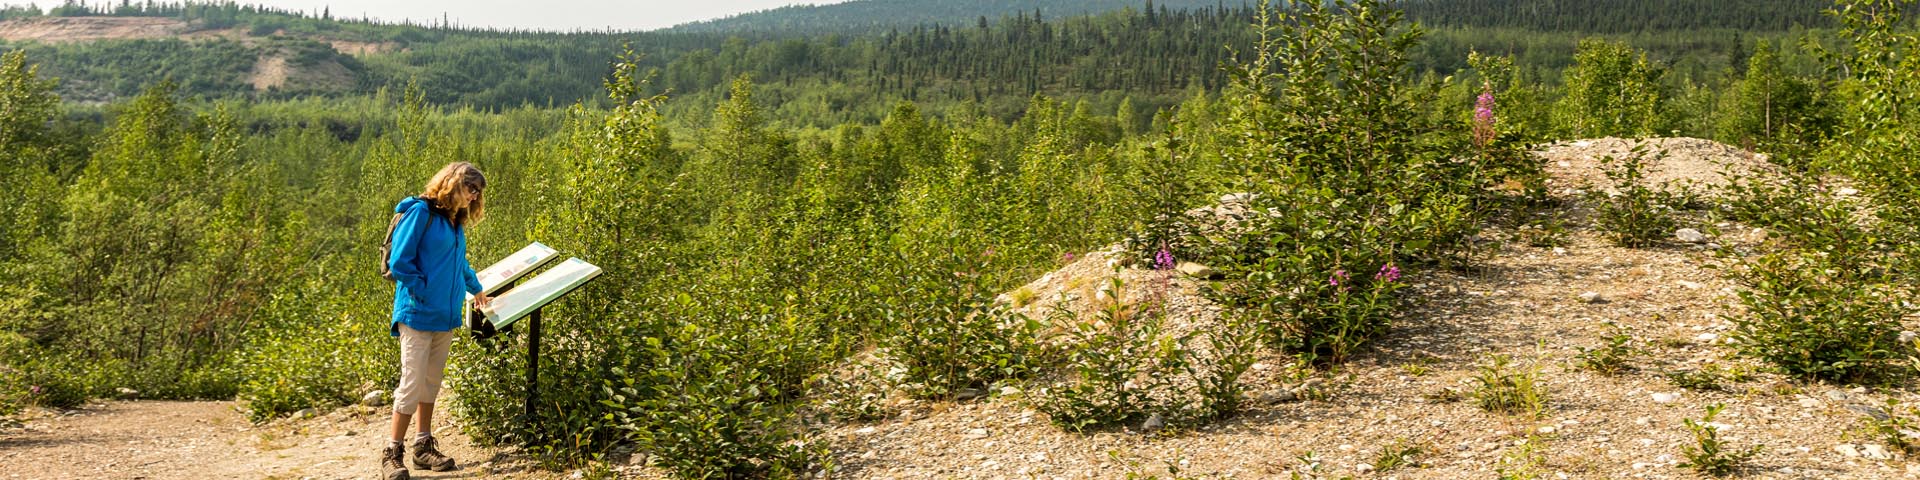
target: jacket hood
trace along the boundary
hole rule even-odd
[[[395,208],[394,213],[405,213],[416,205],[425,205],[431,208],[431,205],[427,202],[418,197],[407,197],[398,204]]]

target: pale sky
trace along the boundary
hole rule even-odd
[[[617,30],[647,30],[667,27],[683,23],[796,4],[816,4],[837,3],[843,0],[537,0],[240,0],[244,4],[264,5],[316,13],[323,7],[331,7],[331,13],[337,17],[359,18],[363,14],[376,19],[390,21],[412,19],[418,22],[437,21],[445,14],[457,24],[472,27],[514,28],[552,30],[602,30],[610,27]],[[43,9],[58,6],[61,0],[0,0],[0,4],[36,3]],[[90,0],[88,4],[118,4],[119,0]]]

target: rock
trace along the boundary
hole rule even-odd
[[[1857,457],[1861,456],[1856,446],[1852,444],[1839,444],[1834,447],[1835,451],[1847,457]]]
[[[1835,389],[1833,390],[1828,390],[1825,394],[1828,399],[1834,401],[1844,401],[1848,399],[1848,394],[1841,390]]]
[[[1204,279],[1212,277],[1215,272],[1211,267],[1191,262],[1181,262],[1175,267],[1179,272],[1191,277]]]
[[[1000,389],[1000,395],[1004,397],[1013,397],[1023,394],[1022,390],[1013,386],[1005,386]]]
[[[1683,242],[1698,244],[1707,243],[1708,237],[1704,234],[1696,229],[1687,228],[1676,231],[1675,238]]]
[[[1820,406],[1820,402],[1816,399],[1803,397],[1803,398],[1798,399],[1798,403],[1804,408],[1815,408]]]
[[[1553,247],[1552,252],[1556,255],[1565,255],[1569,252],[1565,248],[1561,247]]]
[[[311,418],[317,415],[317,411],[312,408],[307,408],[295,412],[291,417],[299,419]]]
[[[1680,398],[1680,394],[1676,393],[1654,393],[1652,396],[1653,401],[1657,403],[1672,403]]]
[[[1898,338],[1900,343],[1913,343],[1920,335],[1912,331],[1901,331]]]
[[[1231,193],[1223,195],[1219,199],[1219,203],[1224,204],[1249,203],[1257,194],[1252,193]]]
[[[990,433],[987,429],[981,428],[976,428],[968,431],[966,435],[968,438],[981,439],[989,437]]]
[[[387,393],[383,390],[374,390],[366,393],[361,399],[360,404],[371,407],[376,407],[383,404]]]
[[[1860,454],[1868,458],[1878,460],[1888,460],[1894,457],[1886,450],[1884,446],[1876,444],[1867,444],[1862,447]]]
[[[1695,289],[1695,290],[1703,288],[1705,286],[1703,284],[1696,282],[1682,280],[1675,283],[1679,284],[1678,285],[1688,289]]]
[[[1606,303],[1609,301],[1599,293],[1590,291],[1579,294],[1578,298],[1584,303],[1593,304],[1601,304]]]
[[[1166,426],[1166,422],[1163,416],[1159,413],[1155,413],[1145,420],[1141,427],[1142,431],[1149,433],[1156,432],[1162,429]]]
[[[1695,337],[1695,341],[1701,343],[1710,344],[1719,339],[1719,335],[1714,333],[1703,333]]]
[[[137,398],[139,394],[137,390],[125,387],[121,387],[116,389],[117,394],[124,399],[130,399]]]
[[[1877,408],[1867,405],[1855,404],[1845,407],[1849,410],[1872,418],[1879,421],[1885,421],[1891,418],[1889,414]]]
[[[870,427],[864,427],[859,429],[854,432],[859,435],[867,435],[875,433],[877,431],[876,427],[868,426]]]
[[[981,389],[969,388],[963,388],[955,392],[955,401],[965,401],[970,400],[984,396],[985,392]]]
[[[1852,196],[1856,195],[1860,193],[1860,191],[1856,189],[1848,187],[1843,187],[1838,189],[1834,193],[1838,196]]]
[[[1259,396],[1259,403],[1267,405],[1271,405],[1281,403],[1295,401],[1298,397],[1292,390],[1279,389],[1264,393]]]

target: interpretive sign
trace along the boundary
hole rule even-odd
[[[479,309],[485,319],[497,329],[505,328],[574,290],[596,277],[602,272],[600,268],[577,258],[570,258],[554,267],[495,297],[489,306]]]
[[[515,281],[560,257],[558,251],[539,242],[534,242],[476,274],[484,293],[491,295],[511,284]]]

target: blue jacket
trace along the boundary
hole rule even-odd
[[[412,196],[395,206],[395,213],[405,214],[394,229],[388,262],[396,287],[390,331],[393,336],[398,336],[398,325],[404,324],[416,330],[432,332],[446,332],[462,326],[463,308],[466,294],[481,292],[481,286],[466,257],[467,246],[463,229],[453,226],[445,215],[434,211],[428,202]]]

